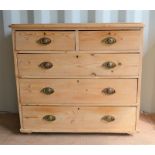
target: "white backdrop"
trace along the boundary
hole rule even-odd
[[[145,24],[144,39],[144,44],[143,67],[142,83],[141,104],[141,110],[146,112],[150,112],[155,113],[155,11],[146,11],[148,10],[142,11],[122,10],[120,11],[116,10],[96,11],[92,10],[88,11],[89,10],[85,10],[79,11],[81,10],[65,11],[62,10],[58,11],[54,10],[50,11],[49,10],[43,11],[25,11],[27,10],[19,11],[10,11],[4,10],[6,11],[0,11],[0,111],[4,111],[17,112],[17,104],[15,83],[13,59],[12,50],[11,35],[11,31],[8,25],[15,23],[91,23],[104,23],[127,22],[142,22]]]

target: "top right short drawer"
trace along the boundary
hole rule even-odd
[[[98,51],[136,51],[140,50],[141,42],[141,31],[136,30],[132,30],[130,31],[79,31],[79,50],[87,51],[91,50]]]

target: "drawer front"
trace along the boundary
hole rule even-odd
[[[98,104],[103,105],[131,105],[136,104],[137,83],[137,79],[21,79],[19,80],[20,84],[20,97],[21,104],[26,105],[59,105],[57,104],[64,105],[68,104],[75,105],[79,105],[79,104],[83,105],[87,104],[89,105],[93,105],[93,106]]]
[[[139,31],[80,31],[79,34],[79,46],[80,50],[105,50],[109,51],[110,50],[114,51],[123,50],[139,50],[140,48],[140,42],[141,32]]]
[[[16,40],[15,44],[16,50],[75,50],[75,35],[73,31],[17,31],[15,34],[15,40]]]
[[[34,131],[41,131],[58,132],[130,132],[135,130],[136,107],[63,107],[41,106],[24,106],[22,107],[23,113],[23,123],[24,129],[28,129]]]
[[[115,76],[138,76],[140,55],[138,54],[75,54],[69,53],[71,54],[20,54],[16,57],[18,57],[19,73],[20,77],[25,77],[32,78],[30,77],[41,78],[61,78],[70,77],[68,78],[75,77],[90,77],[90,78],[94,77]]]

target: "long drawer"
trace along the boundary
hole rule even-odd
[[[135,130],[136,116],[136,108],[134,107],[69,107],[63,106],[59,107],[53,106],[22,106],[23,116],[23,129],[36,132],[38,131],[41,132],[122,132],[120,133],[127,132],[131,132]]]
[[[82,50],[93,50],[97,51],[102,50],[110,51],[110,50],[114,51],[129,50],[130,53],[130,50],[139,50],[141,45],[140,42],[141,32],[139,31],[79,31],[79,49]]]
[[[81,54],[75,53],[73,54],[70,53],[66,54],[19,54],[17,55],[18,59],[19,77],[38,78],[61,78],[70,77],[68,78],[77,77],[88,77],[93,78],[91,77],[118,76],[138,76],[139,72],[139,65],[140,55],[138,54]]]
[[[15,49],[18,50],[54,50],[75,50],[75,35],[74,31],[16,31],[15,36]]]
[[[64,105],[70,104],[75,105],[83,105],[87,104],[95,106],[96,105],[131,105],[136,104],[137,86],[137,80],[135,79],[19,79],[20,87],[20,98],[21,104],[26,105],[59,105],[57,104]]]

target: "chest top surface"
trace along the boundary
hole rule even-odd
[[[77,23],[73,24],[68,24],[61,23],[57,24],[14,24],[10,25],[11,28],[15,30],[113,30],[111,29],[119,30],[136,29],[140,29],[144,27],[143,23],[103,23],[95,23],[81,24]]]

